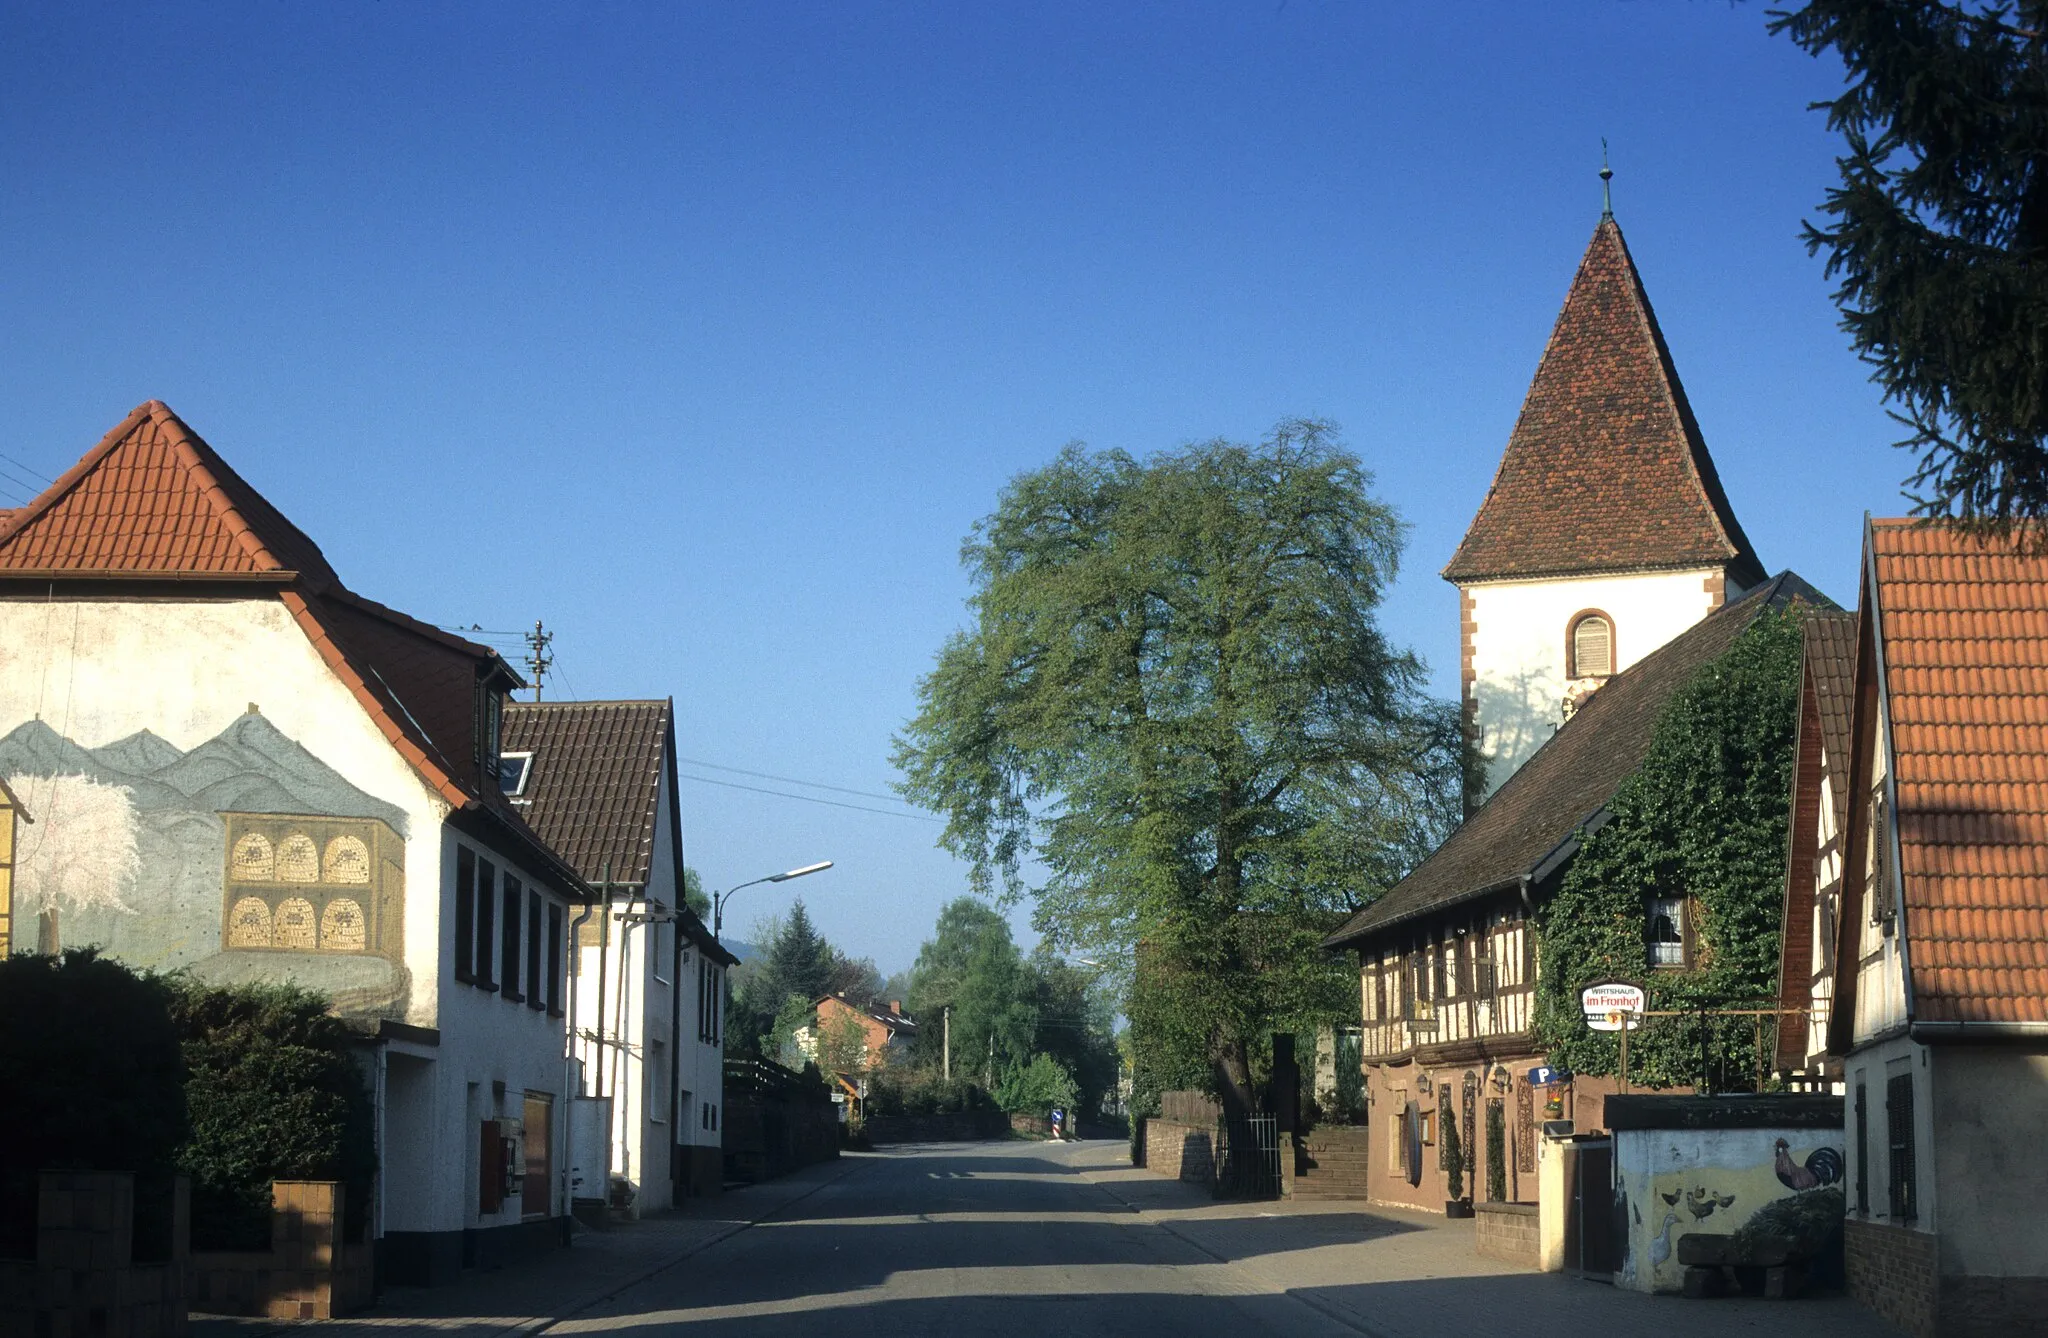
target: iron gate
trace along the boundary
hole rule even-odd
[[[1220,1197],[1239,1199],[1267,1199],[1279,1197],[1281,1192],[1280,1137],[1277,1118],[1271,1115],[1225,1116],[1217,1124],[1215,1193]]]

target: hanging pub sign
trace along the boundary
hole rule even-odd
[[[1638,1021],[1627,1022],[1631,1028],[1639,1024],[1639,1016],[1645,1009],[1645,994],[1640,987],[1622,982],[1599,983],[1585,988],[1581,994],[1583,1012],[1587,1025],[1592,1030],[1610,1032],[1623,1030],[1625,1019],[1636,1017]]]

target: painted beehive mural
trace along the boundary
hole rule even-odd
[[[22,724],[0,740],[0,778],[47,818],[27,828],[16,849],[14,913],[18,923],[36,923],[40,948],[93,944],[138,966],[184,967],[219,983],[288,978],[326,992],[344,1013],[402,1018],[410,990],[402,960],[405,814],[396,806],[368,795],[251,709],[203,744],[183,751],[147,729],[101,747],[85,748],[39,720]]]

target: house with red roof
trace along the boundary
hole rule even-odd
[[[1721,606],[1762,583],[1766,574],[1730,506],[1622,232],[1610,214],[1602,217],[1576,272],[1488,492],[1443,575],[1460,591],[1462,698],[1467,728],[1487,766],[1480,793],[1495,792],[1594,690]]]
[[[582,1069],[584,1092],[607,1127],[608,1161],[585,1169],[571,1194],[588,1201],[612,1203],[632,1218],[669,1207],[686,1196],[719,1193],[723,1183],[723,1033],[726,972],[738,962],[686,902],[673,703],[669,700],[508,702],[505,716],[500,790],[536,832],[568,861],[598,896],[598,912],[579,926],[570,964],[578,979],[570,1045]]]
[[[1842,787],[1839,888],[1832,907],[1831,988],[1812,982],[1829,1064],[1847,1089],[1846,1250],[1849,1290],[1912,1335],[2037,1332],[2048,1306],[2048,1166],[2041,1142],[2048,1125],[2048,560],[2031,529],[2005,539],[1949,524],[1877,519],[1866,525]]]
[[[592,908],[589,885],[531,826],[499,787],[504,702],[521,679],[493,652],[350,591],[314,544],[163,403],[140,405],[33,502],[0,520],[0,780],[34,818],[12,852],[14,940],[46,950],[89,945],[142,968],[182,968],[212,982],[293,981],[321,990],[362,1032],[378,1117],[380,1175],[372,1203],[347,1206],[346,1233],[374,1236],[385,1281],[430,1282],[567,1239],[566,1102],[575,1090],[566,1050],[571,942]]]

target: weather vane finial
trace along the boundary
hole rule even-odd
[[[1602,181],[1603,197],[1603,219],[1611,220],[1613,216],[1611,193],[1611,180],[1614,175],[1608,163],[1608,147],[1606,139],[1602,136],[1602,167],[1599,174]]]

